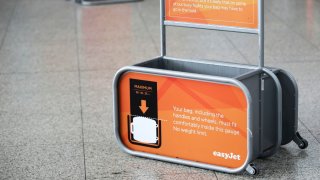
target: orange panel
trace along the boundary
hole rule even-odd
[[[166,8],[166,20],[181,22],[193,23],[213,25],[229,26],[233,27],[258,29],[258,0],[165,0]]]
[[[248,107],[246,97],[242,90],[238,87],[231,85],[187,79],[178,78],[147,74],[132,72],[128,72],[123,74],[119,81],[118,91],[119,95],[119,120],[120,136],[123,143],[128,149],[182,159],[195,161],[208,164],[232,168],[239,168],[246,162],[248,149],[247,148],[247,113]],[[152,113],[158,118],[150,117]],[[131,114],[134,108],[136,114]]]

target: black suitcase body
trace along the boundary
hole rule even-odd
[[[303,149],[307,148],[308,144],[307,140],[301,137],[301,136],[297,130],[298,130],[298,87],[296,82],[292,75],[284,70],[280,69],[278,69],[274,70],[274,72],[281,84],[282,90],[282,124],[282,140],[281,144],[284,145],[289,143],[293,140],[299,147],[299,148]]]

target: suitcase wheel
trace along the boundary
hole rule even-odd
[[[259,169],[257,168],[255,164],[251,163],[247,166],[246,171],[251,175],[257,175],[259,173]]]
[[[304,149],[308,147],[308,141],[301,137],[302,136],[298,133],[300,132],[296,132],[295,137],[294,135],[293,141],[297,144],[300,149]]]

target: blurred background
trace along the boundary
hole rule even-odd
[[[160,55],[159,0],[148,0],[125,3],[117,3],[94,6],[84,6],[73,1],[57,0],[0,0],[0,179],[234,179],[253,178],[246,174],[232,175],[130,156],[120,151],[113,132],[112,101],[112,79],[116,71],[121,67],[144,61]],[[309,142],[309,147],[305,150],[301,150],[293,143],[283,146],[277,154],[270,158],[255,161],[262,170],[257,178],[274,179],[318,179],[320,175],[320,121],[317,115],[320,111],[319,75],[320,61],[320,0],[266,0],[265,5],[265,61],[267,66],[280,67],[292,73],[298,82],[300,92],[299,99],[299,131]],[[216,60],[250,64],[258,64],[258,38],[254,35],[169,27],[167,32],[168,40],[168,55],[183,58]]]

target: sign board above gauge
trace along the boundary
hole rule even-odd
[[[259,22],[258,12],[259,0],[165,0],[165,19],[168,23],[177,24],[181,23],[187,25],[191,27],[200,27],[205,28],[205,26],[212,26],[227,27],[243,29],[249,29],[258,30],[258,20]]]

